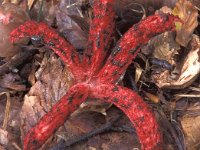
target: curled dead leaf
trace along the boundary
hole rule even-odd
[[[139,80],[141,76],[143,71],[145,71],[139,66],[136,67],[135,78],[135,82],[136,84]]]
[[[153,38],[148,42],[147,46],[143,47],[141,50],[144,54],[149,55],[157,60],[164,60],[162,61],[167,62],[172,65],[174,65],[175,64],[174,55],[178,53],[177,51],[180,49],[180,46],[176,43],[175,38],[175,36],[173,32],[165,32],[165,33],[158,35]],[[152,61],[151,62],[152,64]]]
[[[32,6],[35,0],[29,0],[27,1],[28,5],[27,3],[29,9],[31,9]]]
[[[192,37],[192,35],[195,29],[198,25],[198,11],[192,3],[186,0],[178,0],[180,1],[176,3],[176,6],[173,11],[173,14],[179,16],[183,22],[184,23],[182,25],[178,24],[177,23],[177,27],[180,29],[177,29],[177,33],[176,40],[179,44],[185,47],[187,46]]]
[[[157,86],[164,88],[177,89],[185,88],[186,87],[193,83],[193,82],[198,76],[200,72],[200,40],[198,36],[194,35],[193,36],[193,40],[192,38],[191,45],[192,47],[190,51],[186,57],[184,61],[179,75],[175,78],[174,79],[173,75],[170,75],[169,71],[166,71],[162,73],[158,76],[154,76]]]

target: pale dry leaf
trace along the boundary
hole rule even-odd
[[[138,67],[136,67],[135,78],[135,82],[136,84],[139,80],[142,74],[143,70],[142,68]]]
[[[103,102],[100,100],[90,99],[80,105],[80,109],[76,110],[73,115],[74,115],[84,112],[91,111],[101,113],[103,115],[107,115],[106,111],[113,105],[105,102]]]
[[[155,103],[159,103],[160,101],[159,97],[155,95],[148,92],[144,92],[146,96],[147,96],[149,100]]]
[[[28,2],[27,3],[29,4],[27,4],[30,11],[31,7],[32,9],[33,4],[35,1],[36,0],[28,0]]]
[[[175,36],[173,32],[165,32],[151,39],[145,47],[141,49],[142,52],[148,55],[149,54],[153,55],[151,56],[158,59],[167,61],[168,62],[173,65],[175,62],[174,58],[173,58],[176,53],[177,55],[177,52],[180,48],[180,46],[176,43],[175,38]]]
[[[40,105],[41,99],[40,100],[39,96],[31,96],[25,95],[24,99],[24,103],[22,107],[20,118],[21,119],[21,123],[23,131],[22,136],[23,136],[28,132],[31,127],[35,125],[35,124],[40,118],[42,116],[45,114],[45,111],[44,111],[42,106]],[[37,114],[39,115],[36,115]]]
[[[176,6],[173,11],[173,14],[179,16],[183,22],[183,24],[181,25],[178,24],[176,40],[179,44],[185,47],[187,46],[192,37],[192,35],[195,29],[198,25],[198,11],[195,7],[190,1],[186,0],[179,0],[176,4]],[[181,29],[178,29],[179,28]]]
[[[59,58],[53,54],[48,61],[48,63],[41,63],[46,65],[41,67],[43,67],[42,72],[41,72],[37,82],[32,86],[28,94],[24,97],[24,102],[21,113],[21,119],[22,125],[21,123],[22,128],[25,133],[33,126],[37,123],[40,118],[50,110],[53,105],[54,104],[64,95],[73,82],[73,79],[71,78],[69,70],[64,66]],[[44,62],[48,59],[44,58]]]
[[[3,145],[7,145],[9,141],[8,136],[8,132],[7,131],[0,128],[0,144]]]
[[[0,145],[0,150],[5,150],[5,148],[4,147]]]
[[[157,86],[164,88],[179,89],[184,88],[192,84],[193,82],[198,76],[200,72],[200,40],[198,36],[194,35],[193,34],[193,38],[191,44],[192,47],[190,51],[186,57],[182,65],[182,68],[180,69],[180,73],[177,78],[170,76],[169,72],[164,72],[158,76],[156,77],[154,76]]]
[[[20,3],[20,0],[3,0],[2,4],[10,3],[15,4],[16,4],[16,5]]]
[[[98,150],[94,147],[91,147],[90,145],[89,150]]]
[[[5,113],[3,125],[2,129],[3,128],[5,131],[7,129],[9,118],[10,112],[11,102],[10,95],[7,91],[5,94],[6,94],[7,100],[6,104]]]
[[[187,149],[192,150],[197,150],[200,145],[199,138],[200,140],[200,116],[196,116],[194,117],[184,117],[181,119],[181,123],[183,131],[185,136],[185,140],[187,148]]]

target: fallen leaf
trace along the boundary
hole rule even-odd
[[[25,84],[22,83],[22,80],[19,75],[11,73],[7,74],[6,74],[0,77],[0,87],[13,90],[18,91],[26,91],[26,87]]]
[[[29,4],[27,4],[30,11],[30,9],[31,9],[35,0],[28,0],[28,2],[27,3]]]
[[[136,84],[139,80],[142,74],[142,73],[144,70],[138,66],[136,67],[135,78],[135,82]]]
[[[200,40],[198,36],[197,35],[193,35],[193,38],[191,42],[191,49],[187,55],[183,63],[179,73],[176,78],[170,75],[168,71],[166,71],[162,73],[158,76],[154,76],[157,86],[164,88],[179,89],[184,88],[192,84],[193,82],[198,76],[200,72]],[[177,65],[179,67],[180,65],[181,64]]]
[[[195,150],[199,149],[200,143],[199,144],[200,134],[200,129],[199,131],[200,125],[200,115],[194,116],[188,116],[186,112],[181,119],[181,122],[180,120],[182,127],[185,137],[185,141],[187,148],[187,149],[191,150]],[[196,106],[191,106],[186,109],[193,110],[199,110],[200,107]]]
[[[181,26],[179,23],[177,30],[178,28],[177,32],[176,41],[181,45],[185,47],[187,46],[192,37],[192,35],[195,29],[198,25],[198,11],[190,1],[184,0],[179,0],[176,4],[176,6],[173,11],[173,14],[178,16],[183,20],[183,24]]]
[[[5,150],[5,148],[4,147],[0,145],[0,150]]]
[[[58,7],[58,11],[56,13],[56,17],[57,21],[58,29],[59,32],[63,33],[64,37],[71,43],[72,43],[74,47],[78,49],[82,49],[86,48],[87,38],[87,32],[82,29],[79,22],[78,24],[77,21],[80,22],[80,19],[79,17],[83,17],[83,15],[81,9],[81,5],[71,5],[71,7],[66,7],[77,2],[81,2],[77,0],[69,1],[71,0],[62,0],[59,5]],[[83,19],[87,20],[85,18],[82,19],[85,20]],[[79,19],[77,19],[78,17]],[[84,21],[86,22],[88,21]],[[88,28],[87,26],[86,28]]]
[[[0,42],[0,56],[3,57],[9,58],[16,54],[20,49],[20,47],[19,46],[15,46],[10,42],[9,35],[11,31],[23,23],[27,20],[29,20],[29,17],[27,13],[19,7],[16,5],[8,3],[9,4],[6,4],[0,5]],[[22,43],[26,43],[26,40],[23,40],[19,42]]]
[[[45,55],[44,59],[45,63],[41,62],[43,70],[42,68],[36,82],[31,88],[28,94],[25,96],[24,101],[21,112],[21,126],[23,130],[21,130],[25,133],[33,126],[37,123],[39,119],[51,109],[52,105],[56,103],[66,92],[73,82],[72,78],[70,77],[70,73],[67,68],[68,67],[64,67],[60,59],[56,57],[54,53],[49,59],[49,55]]]
[[[0,144],[5,145],[7,145],[9,141],[8,136],[8,132],[7,131],[0,128]]]
[[[151,101],[155,103],[159,103],[160,101],[159,97],[153,94],[146,92],[144,92],[145,94],[149,99]]]
[[[60,2],[59,0],[28,0],[28,4],[30,11],[30,15],[33,20],[38,20],[42,22],[46,22],[49,26],[51,26],[55,24],[56,17],[56,13],[58,10],[58,6]]]

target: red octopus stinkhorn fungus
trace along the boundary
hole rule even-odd
[[[61,100],[52,107],[51,111],[44,115],[38,123],[32,128],[30,130],[24,139],[24,150],[35,150],[42,146],[45,141],[62,125],[72,112],[76,110],[82,102],[90,98],[97,98],[114,104],[122,110],[129,118],[135,127],[143,150],[155,150],[162,149],[162,136],[155,118],[153,114],[147,105],[137,93],[127,88],[116,85],[119,79],[133,60],[137,55],[142,44],[146,44],[150,38],[160,33],[171,30],[175,28],[174,22],[180,20],[176,17],[168,14],[158,14],[150,16],[136,24],[126,32],[113,49],[111,54],[104,65],[104,62],[114,28],[114,17],[113,0],[95,0],[93,8],[94,13],[94,17],[91,23],[88,47],[85,51],[82,59],[80,60],[74,47],[61,37],[52,29],[43,23],[37,23],[33,21],[29,21],[14,30],[11,34],[11,41],[14,42],[24,37],[41,36],[45,45],[49,47],[62,59],[72,72],[75,82],[75,83]]]

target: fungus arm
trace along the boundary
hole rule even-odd
[[[29,132],[27,134],[24,139],[24,150],[36,150],[41,147],[50,136],[61,126],[62,126],[71,113],[72,113],[78,108],[81,103],[85,101],[88,95],[88,87],[83,84],[78,84],[69,89],[69,90],[66,95],[62,97],[60,101],[56,103],[48,113],[42,117],[40,121],[37,123],[35,127],[31,128]]]
[[[107,102],[113,103],[114,104],[122,110],[128,117],[133,124],[136,130],[141,146],[143,150],[158,150],[162,149],[162,136],[158,126],[157,122],[153,113],[148,107],[146,103],[144,102],[140,96],[131,90],[126,88],[114,85],[101,85],[94,88],[92,88],[89,96],[92,97],[101,99]]]
[[[73,74],[75,79],[78,80],[82,80],[79,78],[83,78],[84,77],[83,75],[85,71],[83,66],[81,64],[78,57],[78,54],[73,46],[63,38],[45,23],[38,23],[34,21],[28,21],[23,24],[11,32],[10,37],[11,41],[14,42],[15,42],[21,39],[21,38],[28,37],[37,36],[41,38],[41,42],[53,50],[66,64],[69,67]]]
[[[114,26],[114,19],[115,15],[114,10],[114,0],[95,0],[93,5],[93,9],[94,17],[92,20],[89,33],[89,39],[88,47],[86,51],[84,56],[85,64],[89,64],[90,68],[89,72],[90,76],[91,76],[99,71],[100,67],[102,67],[105,58],[108,50],[109,49],[111,44]]]
[[[173,30],[175,26],[175,21],[179,21],[179,19],[178,18],[168,14],[159,14],[151,16],[150,16],[136,24],[127,31],[119,41],[112,51],[112,52],[105,65],[97,76],[100,78],[100,82],[107,83],[116,83],[119,79],[120,77],[125,71],[132,61],[137,55],[139,51],[141,46],[147,43],[150,39],[151,38],[156,35],[166,31]]]

